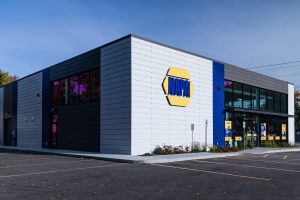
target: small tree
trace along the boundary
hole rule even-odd
[[[0,69],[0,86],[4,86],[18,79],[18,77],[17,76],[13,76],[11,75],[7,72],[3,71]]]

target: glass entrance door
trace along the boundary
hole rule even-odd
[[[251,146],[258,146],[258,130],[259,120],[258,115],[250,114],[244,114],[245,131],[245,135],[246,145]]]

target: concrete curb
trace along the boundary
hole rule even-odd
[[[49,155],[66,156],[71,157],[82,158],[91,159],[108,161],[124,163],[140,164],[145,162],[143,160],[131,159],[126,159],[111,157],[108,155],[107,157],[101,156],[103,157],[98,156],[79,154],[74,153],[56,152],[44,151],[43,149],[39,150],[40,149],[35,150],[31,149],[21,149],[0,147],[0,152],[25,152],[35,154],[44,154]]]
[[[203,155],[202,156],[200,152],[199,154],[201,155],[196,156],[191,156],[177,157],[171,158],[173,157],[165,158],[154,158],[157,156],[152,156],[152,158],[144,161],[145,164],[164,163],[177,162],[193,160],[209,159],[214,158],[220,158],[236,156],[241,155],[241,154],[239,151],[238,153],[234,152],[235,153],[219,153],[221,154],[210,153],[208,153],[212,155]],[[186,155],[191,154],[189,153],[187,154],[180,154],[182,155]]]
[[[298,148],[294,148],[296,149],[287,149],[273,150],[267,151],[264,153],[281,153],[284,152],[282,153],[287,152],[300,152],[300,149]]]
[[[205,159],[220,158],[230,157],[235,156],[241,156],[244,154],[258,154],[256,155],[270,153],[295,152],[300,152],[300,148],[278,149],[273,150],[269,148],[264,149],[260,148],[251,149],[238,152],[226,153],[212,153],[208,152],[194,153],[179,154],[167,155],[145,156],[118,155],[116,154],[106,154],[86,152],[71,151],[65,150],[43,149],[31,149],[19,147],[10,147],[0,146],[0,152],[26,152],[34,154],[42,154],[64,156],[100,160],[116,162],[138,164],[146,164],[163,163],[167,163],[184,161]]]

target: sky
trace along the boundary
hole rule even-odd
[[[92,49],[130,33],[136,34],[150,39],[232,64],[294,83],[296,88],[300,88],[300,1],[296,0],[204,0],[109,0],[61,0],[57,1],[39,0],[0,0],[0,69],[22,77]],[[257,68],[257,67],[287,62],[286,64]]]

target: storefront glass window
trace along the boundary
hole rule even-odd
[[[287,113],[287,95],[285,94],[281,94],[281,112],[283,113]]]
[[[274,112],[280,112],[280,106],[281,108],[280,104],[280,100],[281,96],[280,98],[280,93],[276,92],[274,94]]]
[[[79,77],[79,101],[82,102],[88,102],[89,100],[89,74],[88,72],[86,73],[80,74]]]
[[[68,103],[68,79],[62,79],[61,81],[60,79],[59,95],[59,100],[61,105],[64,105]]]
[[[233,98],[232,87],[232,82],[230,81],[226,81],[225,79],[224,83],[225,97],[225,107],[233,107],[233,103],[232,98]]]
[[[268,91],[267,94],[267,105],[268,111],[273,112],[274,110],[274,95],[273,91]]]
[[[247,109],[251,109],[251,88],[252,87],[245,85],[243,87],[243,108]]]
[[[95,100],[99,99],[100,91],[100,74],[99,70],[93,70],[95,71],[91,71],[90,76],[90,89],[91,97],[90,95],[91,100]]]
[[[265,111],[266,109],[266,90],[262,89],[260,89],[260,110],[261,110]]]
[[[245,132],[246,145],[252,145],[257,146],[258,140],[258,115],[252,114],[247,114],[249,113],[245,114],[244,114]]]
[[[280,124],[281,126],[280,121],[281,120],[280,117],[273,116],[275,117],[273,117],[274,119],[274,141],[276,141],[280,140],[280,134],[281,136],[280,131]]]
[[[243,114],[239,113],[233,113],[233,120],[232,124],[233,132],[233,136],[234,146],[241,147],[243,146]]]
[[[238,83],[233,83],[233,97],[234,107],[238,108],[242,108],[242,84]]]
[[[284,142],[288,142],[288,122],[287,118],[281,118],[281,124],[280,128],[281,132],[280,130],[281,141]]]
[[[69,104],[73,104],[77,103],[78,89],[78,76],[71,76],[69,79]]]
[[[252,87],[252,109],[257,110],[259,107],[259,89],[255,87]]]
[[[59,81],[56,81],[52,83],[52,107],[56,107],[59,103]]]

